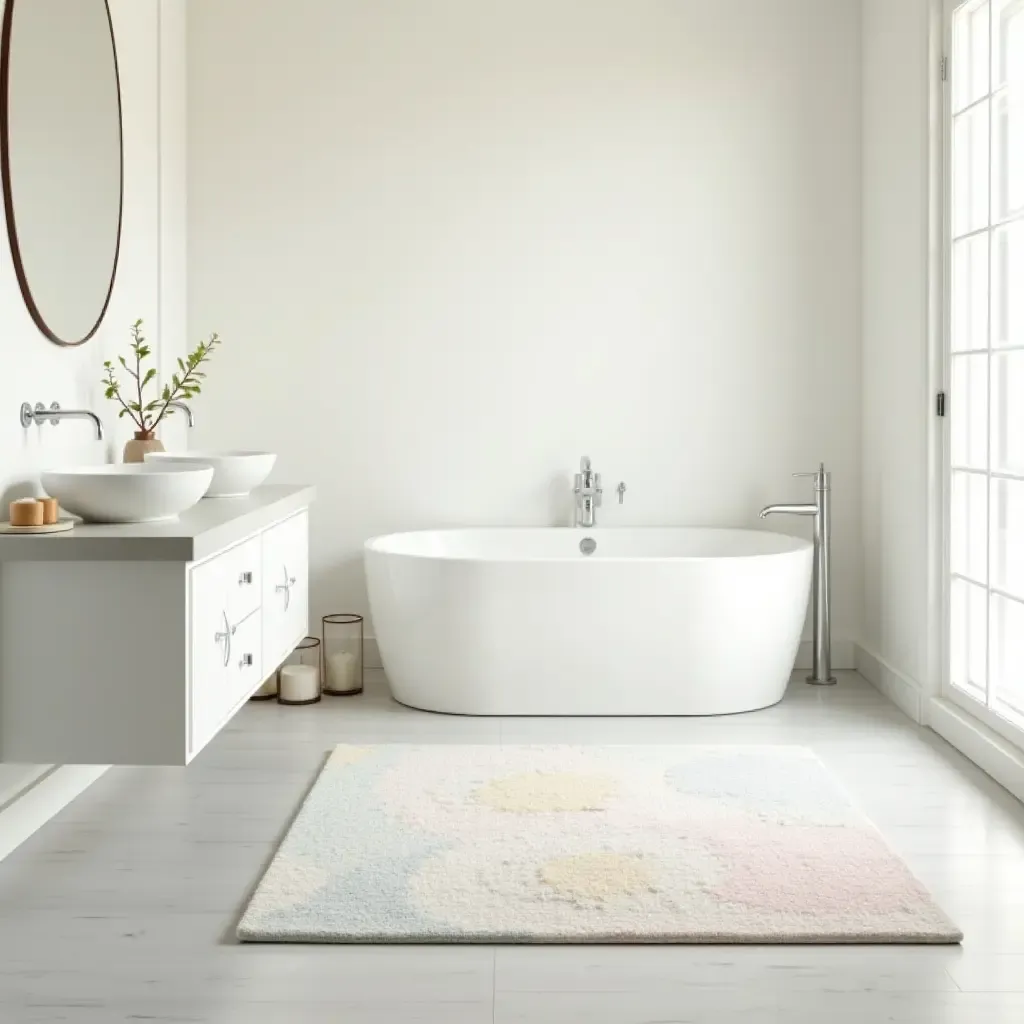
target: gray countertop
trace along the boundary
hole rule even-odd
[[[0,563],[11,561],[176,561],[185,562],[201,560],[310,505],[315,497],[315,487],[270,485],[257,488],[246,498],[204,499],[172,521],[152,523],[99,525],[78,523],[72,531],[48,535],[0,535]]]

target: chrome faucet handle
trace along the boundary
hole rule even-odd
[[[816,483],[816,489],[828,488],[830,475],[825,469],[824,463],[819,463],[819,469],[814,472],[799,472],[791,474],[795,478],[813,478]]]
[[[582,456],[580,462],[580,469],[581,473],[587,473],[591,471],[592,464],[589,456]]]

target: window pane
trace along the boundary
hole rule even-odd
[[[954,14],[953,31],[953,60],[952,64],[954,109],[958,110],[989,93],[989,4],[986,0],[974,0],[959,8]]]
[[[993,11],[993,71],[994,87],[999,87],[1011,81],[1020,81],[1024,76],[1024,5],[1018,0],[995,0]]]
[[[1024,482],[1005,479],[992,479],[991,550],[993,585],[1024,600]]]
[[[950,420],[952,455],[953,465],[983,470],[988,469],[988,354],[976,355],[959,355],[953,356],[950,405]]]
[[[953,352],[974,349],[983,349],[988,345],[989,259],[989,241],[987,235],[977,235],[954,243],[952,266],[952,324],[951,339]]]
[[[993,593],[990,606],[991,620],[991,666],[993,693],[996,701],[1004,703],[1019,714],[1024,713],[1024,605]]]
[[[950,630],[950,683],[984,701],[985,693],[986,660],[985,651],[987,629],[986,618],[986,605],[987,593],[984,589],[954,578],[951,585]]]
[[[1024,287],[1020,286],[1024,279],[1024,220],[996,230],[992,236],[993,281],[992,302],[992,346],[1024,345]]]
[[[982,475],[954,472],[951,480],[950,567],[953,572],[970,578],[983,585],[987,580],[987,568],[988,478]]]
[[[1024,213],[1024,88],[1016,87],[1003,92],[995,99],[993,151],[992,158],[993,218],[996,223]]]
[[[955,117],[953,135],[953,221],[954,235],[958,237],[989,225],[989,100]]]
[[[993,468],[1002,472],[1024,475],[1024,351],[1012,351],[993,356],[992,369],[992,448]]]

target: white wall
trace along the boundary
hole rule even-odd
[[[29,316],[17,285],[0,208],[0,353],[5,369],[0,375],[0,495],[4,512],[9,497],[36,492],[40,470],[56,464],[101,462],[118,456],[129,431],[105,403],[99,383],[103,359],[125,349],[129,324],[142,316],[154,341],[163,341],[162,361],[184,350],[184,209],[180,184],[175,192],[175,174],[181,180],[185,129],[173,113],[184,106],[184,0],[110,0],[121,75],[125,170],[124,220],[118,273],[108,312],[96,336],[82,347],[61,348],[44,339]],[[89,423],[75,421],[24,430],[17,419],[22,401],[50,403],[57,400],[65,407],[86,407],[102,413],[109,437],[105,445],[93,440]],[[39,775],[38,767],[0,765],[0,806]],[[171,424],[165,438],[171,443],[182,443],[181,424]],[[178,326],[163,310],[179,309]],[[179,196],[177,210],[168,203],[167,196]]]
[[[930,281],[930,99],[938,69],[932,61],[929,45],[931,0],[863,0],[864,227],[863,250],[864,311],[863,364],[863,647],[914,688],[929,681],[929,498],[930,436],[934,426],[929,378]]]
[[[280,480],[316,482],[320,490],[312,534],[313,612],[366,608],[359,555],[362,540],[383,531],[461,524],[538,524],[568,521],[570,476],[583,452],[592,455],[610,493],[621,478],[629,485],[625,507],[605,505],[604,523],[756,525],[758,507],[772,500],[812,499],[809,483],[788,476],[825,460],[835,475],[835,636],[854,638],[860,607],[860,5],[858,0],[520,0],[486,4],[473,0],[294,0],[283,10],[268,0],[206,0],[189,11],[189,324],[193,338],[217,328],[227,340],[198,411],[197,442],[277,449]],[[772,526],[804,534],[810,524],[779,519]]]

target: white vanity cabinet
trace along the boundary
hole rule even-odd
[[[175,523],[79,527],[67,535],[0,538],[0,762],[186,765],[224,726],[308,631],[308,507],[314,495],[311,488],[263,487],[245,499],[206,500]]]

